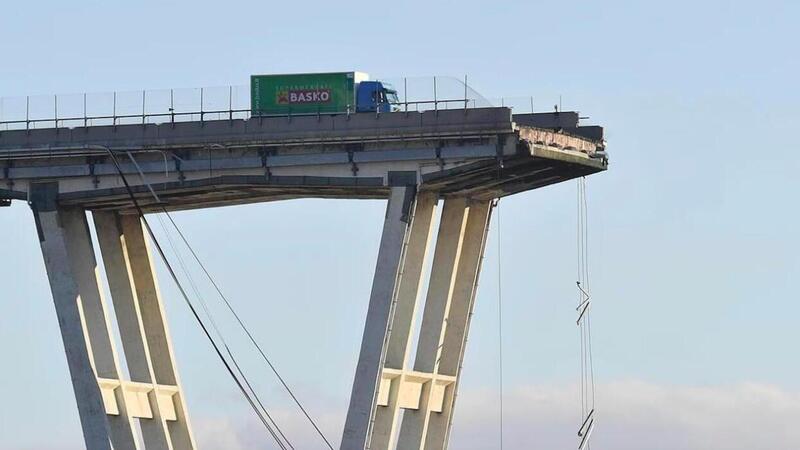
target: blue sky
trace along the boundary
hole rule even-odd
[[[562,99],[564,109],[576,109],[606,127],[611,168],[588,181],[595,363],[606,424],[596,431],[597,448],[714,449],[797,447],[800,441],[793,419],[800,416],[796,277],[800,274],[797,194],[800,163],[795,136],[800,117],[800,60],[796,57],[800,8],[796,2],[533,2],[305,2],[145,2],[17,2],[0,16],[0,96],[246,84],[251,73],[363,70],[380,77],[469,75],[470,85],[487,97],[533,95],[541,109]],[[322,420],[328,435],[339,439],[365,313],[384,205],[375,201],[300,201],[180,213],[175,217],[291,383]],[[576,185],[567,183],[508,198],[501,203],[505,379],[512,415],[507,428],[510,445],[543,448],[572,446],[577,399],[562,412],[578,379],[578,345],[573,308],[576,259]],[[81,449],[77,415],[32,218],[25,204],[0,211],[0,286],[0,354],[7,356],[0,375],[0,449]],[[208,448],[269,448],[163,272],[161,278],[181,372],[201,444]],[[497,352],[497,229],[493,227],[480,287],[453,439],[463,448],[496,448]],[[302,435],[304,429],[275,382],[226,323],[265,396]],[[771,436],[755,445],[746,439],[755,433]],[[752,419],[743,426],[734,415]],[[49,433],[33,433],[43,423]]]

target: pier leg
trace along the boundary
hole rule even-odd
[[[395,448],[396,430],[402,397],[401,384],[394,375],[404,369],[411,342],[411,338],[422,276],[428,256],[434,218],[438,197],[437,193],[420,193],[417,198],[398,284],[395,309],[390,331],[384,367],[379,392],[386,390],[388,385],[388,393],[384,399],[380,399],[376,408],[372,434],[368,447],[373,450],[386,450]]]
[[[487,202],[472,204],[469,208],[469,218],[466,225],[464,241],[452,293],[451,303],[440,339],[435,369],[437,374],[455,378],[455,382],[449,385],[445,390],[440,412],[432,412],[429,418],[428,430],[425,441],[425,450],[445,450],[448,445],[457,390],[460,378],[470,320],[472,315],[480,270],[487,237],[492,206]]]
[[[444,202],[434,254],[414,368],[407,367],[406,360],[411,345],[421,280],[428,256],[438,194],[422,192],[416,196],[408,222],[403,221],[404,214],[398,207],[408,193],[395,187],[389,202],[359,363],[341,450],[444,450],[447,444],[466,339],[488,227],[491,207],[490,202],[475,202],[463,197],[449,198]]]
[[[112,335],[85,211],[79,208],[62,208],[57,205],[58,184],[42,183],[31,186],[30,199],[53,296],[87,450],[158,450],[192,450],[196,448],[186,414],[186,408],[176,369],[170,340],[148,246],[139,217],[132,215],[120,215],[114,212],[93,213],[131,380],[123,380]],[[135,418],[139,422],[144,442],[137,444]]]
[[[463,198],[447,198],[443,210],[422,322],[413,373],[405,374],[411,383],[422,384],[418,399],[407,408],[404,414],[397,446],[397,450],[442,450],[446,448],[466,338],[489,223],[490,207],[489,202],[471,202]]]
[[[132,413],[139,421],[145,446],[149,450],[157,449],[170,450],[190,450],[196,447],[191,433],[184,402],[175,366],[172,349],[148,245],[139,217],[135,215],[121,215],[115,212],[99,211],[93,214],[99,242],[102,253],[125,354],[131,378],[130,382],[121,382],[123,389],[139,400],[138,409]]]
[[[127,409],[125,396],[121,390],[102,390],[97,378],[115,378],[119,376],[118,360],[111,337],[102,291],[98,283],[97,265],[84,209],[60,209],[56,203],[58,187],[55,183],[32,185],[30,199],[53,297],[81,422],[86,448],[90,450],[109,450],[113,447],[117,450],[133,450],[137,447]],[[106,414],[109,408],[114,414]]]
[[[416,189],[413,185],[392,187],[389,198],[363,336],[352,392],[341,445],[341,450],[365,450],[368,440],[386,353],[387,337],[389,332],[402,262],[411,222]]]

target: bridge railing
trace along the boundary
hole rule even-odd
[[[0,97],[0,131],[51,128],[70,128],[109,125],[174,123],[178,122],[247,119],[253,115],[250,106],[250,88],[246,85],[115,92],[57,95],[42,95],[22,97]],[[393,108],[400,111],[421,111],[477,108],[493,106],[510,106],[522,112],[531,112],[534,102],[526,98],[486,99],[469,85],[467,78],[443,77],[377,78],[397,90],[398,101]]]

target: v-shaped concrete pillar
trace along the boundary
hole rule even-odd
[[[191,449],[195,447],[186,416],[186,408],[180,388],[167,326],[148,245],[139,217],[134,215],[120,215],[114,212],[97,211],[93,215],[127,363],[132,383],[126,385],[136,387],[142,410],[137,411],[146,449]]]
[[[429,252],[438,193],[417,191],[414,183],[391,187],[364,333],[341,448],[345,450],[446,449],[469,323],[490,216],[490,202],[474,202],[466,197],[448,197],[444,202],[435,249],[414,367],[406,367],[422,276]],[[91,450],[151,449],[190,450],[195,448],[145,233],[138,217],[100,211],[93,215],[131,380],[123,380],[109,325],[85,210],[60,208],[56,201],[58,185],[42,183],[31,188],[31,201],[65,347],[87,448]],[[133,429],[137,419],[144,442],[137,442]]]
[[[463,197],[446,198],[441,216],[415,362],[413,369],[406,367],[422,274],[428,257],[438,193],[414,193],[413,187],[394,187],[390,196],[357,370],[341,447],[342,450],[444,450],[447,445],[463,355],[488,228],[491,208],[490,202],[475,202]],[[405,410],[401,423],[400,410]]]
[[[95,222],[131,380],[123,379],[113,339],[85,210],[76,208],[61,208],[56,202],[58,187],[54,182],[32,186],[30,199],[53,296],[81,421],[87,450],[131,450],[143,449],[188,450],[195,449],[174,360],[168,331],[147,242],[138,217],[106,212],[95,213]],[[134,424],[138,420],[145,442],[137,442]]]

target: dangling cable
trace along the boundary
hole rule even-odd
[[[288,450],[286,445],[287,444],[292,445],[287,440],[286,444],[282,442],[278,435],[258,408],[253,399],[237,376],[230,364],[225,357],[206,326],[179,280],[176,273],[172,267],[145,216],[143,211],[130,186],[113,151],[106,147],[102,147],[109,155],[139,216],[160,256],[194,318],[201,328],[204,334],[212,346],[219,359],[221,361],[239,389],[242,393],[271,436],[282,450]]]
[[[583,179],[583,199],[585,234],[584,240],[585,246],[585,271],[586,289],[589,290],[589,250],[588,239],[589,235],[588,230],[588,203],[586,190],[587,184],[585,177]],[[590,314],[587,318],[587,347],[589,362],[592,399],[592,410],[594,410],[596,395],[594,370],[592,348],[591,319]]]
[[[578,179],[577,224],[578,276],[576,283],[578,289],[577,324],[579,328],[580,352],[580,424],[578,432],[579,441],[578,450],[590,449],[590,437],[594,429],[595,419],[595,386],[591,340],[590,314],[591,300],[589,285],[588,234],[588,211],[586,195],[586,181],[583,177]]]
[[[215,289],[218,294],[241,328],[245,333],[252,344],[257,350],[265,362],[301,411],[330,450],[334,449],[330,442],[310,415],[280,374],[275,366],[267,356],[250,331],[233,307],[205,266],[187,239],[170,214],[164,209],[165,214],[177,232],[184,244],[189,250],[191,254]]]
[[[257,342],[249,329],[244,323],[216,282],[166,208],[162,206],[161,210],[168,219],[193,257],[215,289],[222,300],[250,341],[295,403],[330,450],[335,449],[283,378]],[[238,367],[228,346],[209,312],[205,302],[197,289],[191,276],[183,263],[183,261],[163,223],[160,216],[158,218],[166,234],[170,244],[205,311],[211,321],[212,325],[234,363]],[[147,187],[157,202],[160,203],[160,199],[151,185],[147,182],[139,165],[131,153],[127,152],[129,158],[136,168],[142,181]],[[240,369],[240,374],[252,392],[264,412],[277,429],[276,424],[256,395],[243,372]]]
[[[500,450],[503,450],[504,434],[504,392],[503,349],[503,323],[502,300],[502,267],[501,263],[502,259],[501,248],[501,222],[500,217],[499,198],[495,203],[497,219],[497,281],[498,317],[498,353],[499,375],[499,404]]]
[[[172,238],[167,230],[163,220],[160,216],[156,216],[167,238],[169,244],[182,270],[202,308],[209,320],[212,328],[220,340],[222,345],[248,390],[270,423],[275,429],[291,450],[295,449],[284,434],[261,400],[244,372],[239,365],[217,324],[207,304],[199,290],[181,255],[175,245]]]

